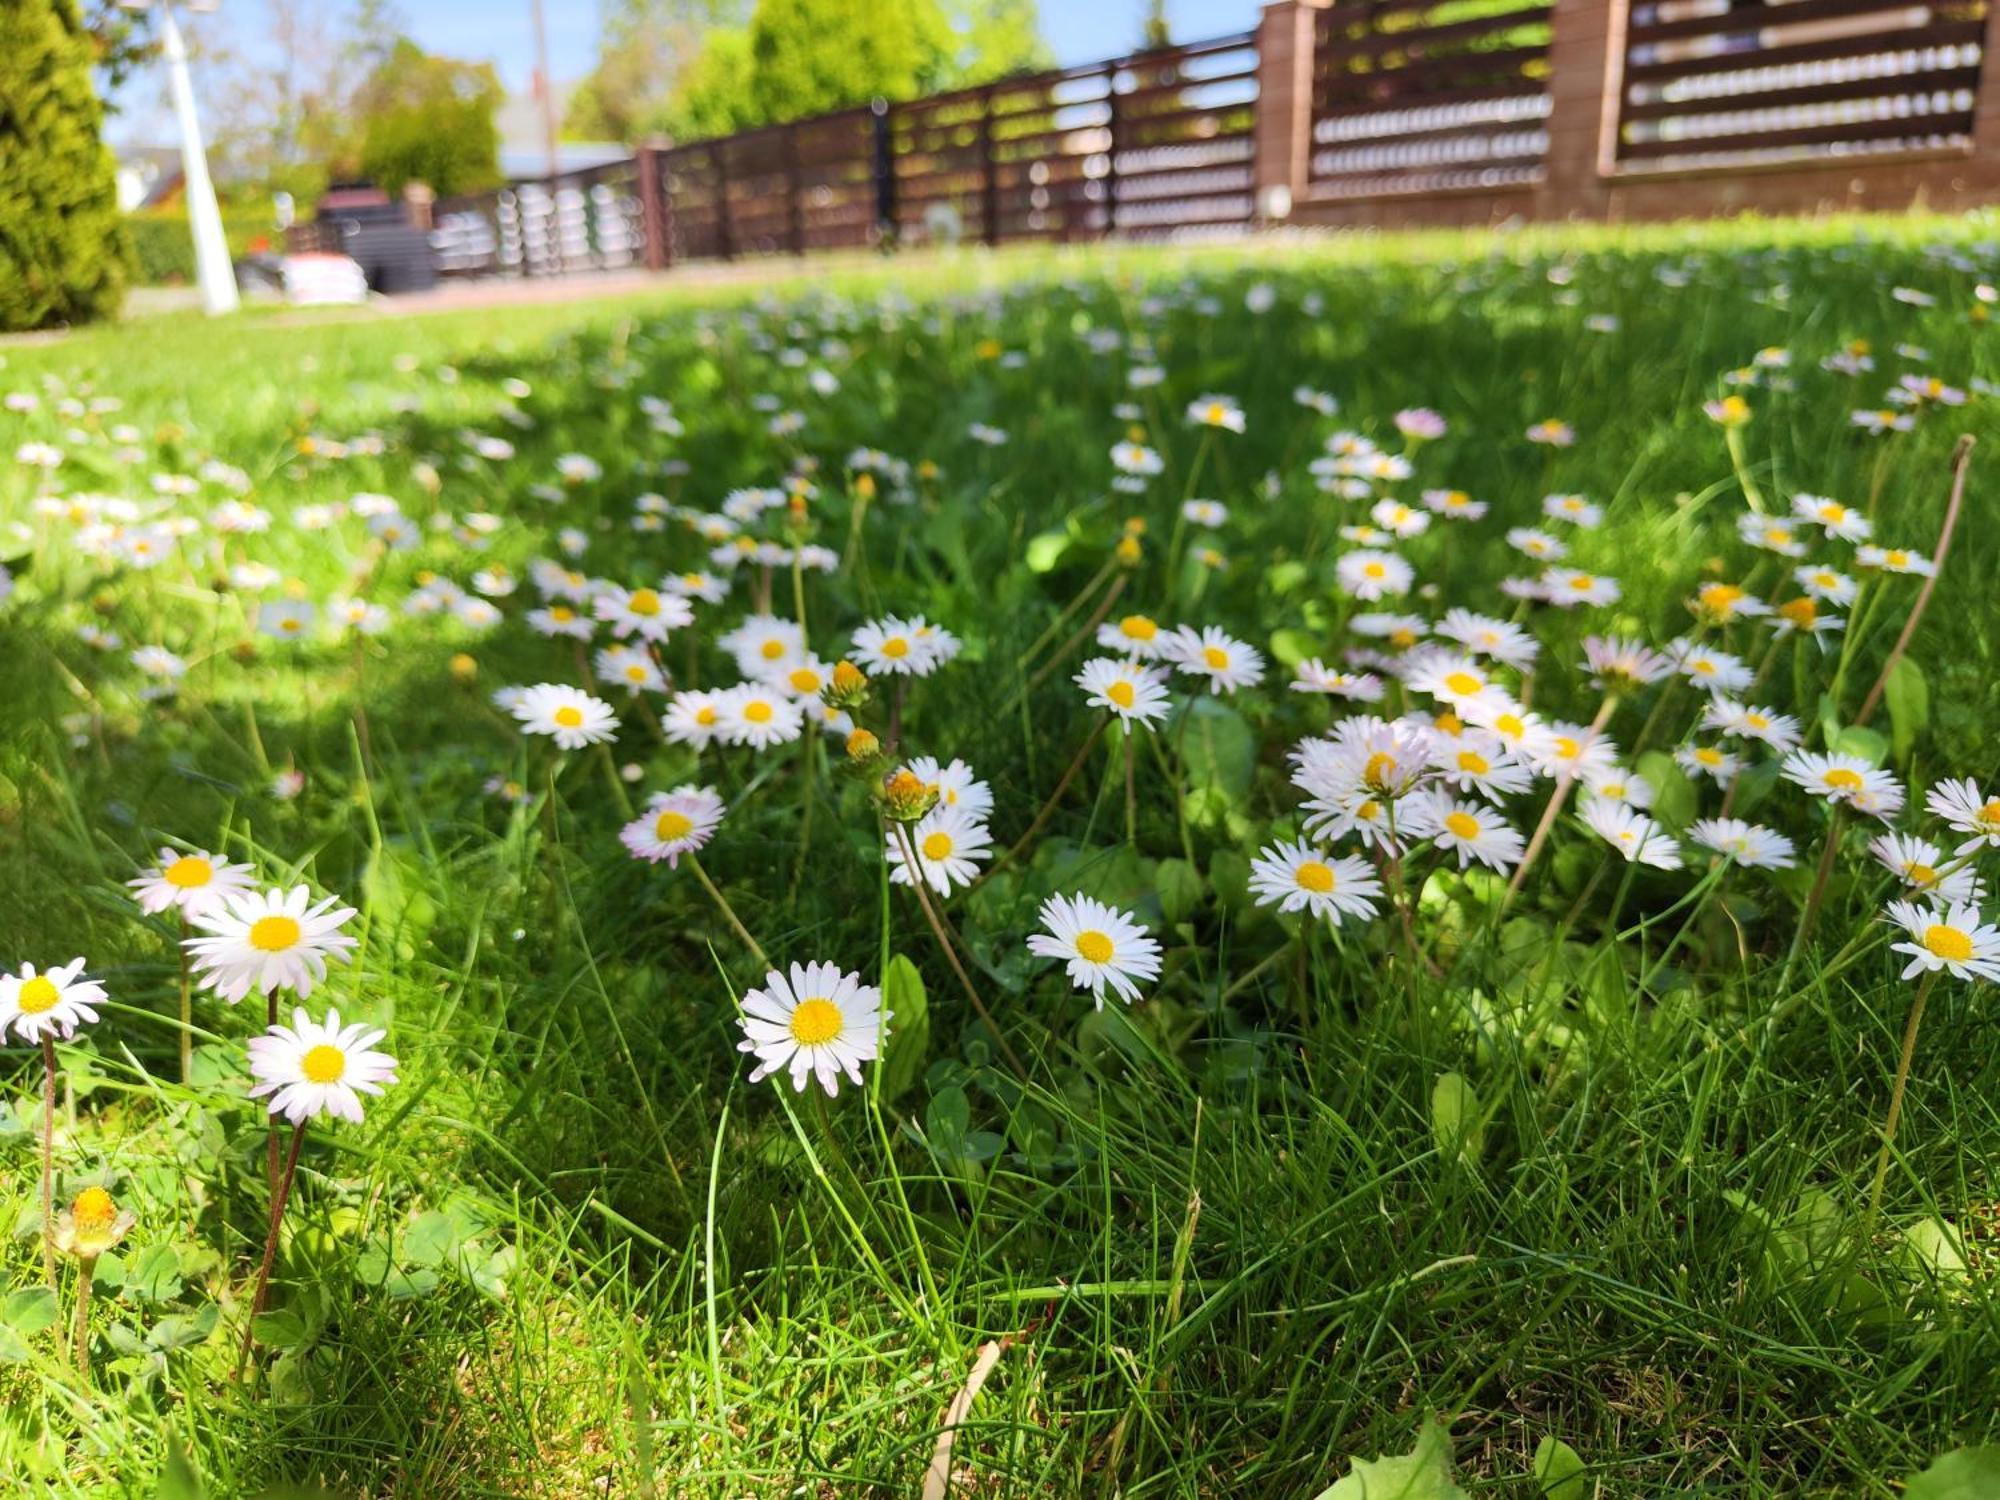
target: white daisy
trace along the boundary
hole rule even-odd
[[[719,736],[728,745],[749,745],[759,751],[796,740],[803,731],[804,715],[799,701],[778,689],[756,684],[743,684],[722,694],[716,705],[720,720]]]
[[[1488,806],[1459,799],[1442,792],[1434,792],[1410,799],[1408,807],[1408,831],[1418,837],[1432,839],[1439,848],[1455,853],[1461,870],[1475,859],[1503,873],[1518,863],[1524,851],[1523,837]]]
[[[1171,634],[1150,617],[1134,614],[1100,625],[1096,639],[1099,646],[1136,660],[1149,661],[1159,659]]]
[[[1960,848],[1959,853],[1966,853],[1979,846],[2000,847],[2000,796],[1988,797],[1981,792],[1976,782],[1969,778],[1939,782],[1927,794],[1926,807],[1934,815],[1944,820],[1953,830],[1971,836]]]
[[[1336,563],[1336,579],[1341,589],[1359,600],[1372,602],[1388,596],[1401,596],[1408,592],[1415,576],[1408,562],[1394,553],[1373,549],[1362,549],[1341,554]]]
[[[707,844],[727,810],[714,789],[687,784],[652,795],[643,814],[622,828],[619,839],[634,857],[652,862],[664,861],[676,868],[679,856],[697,851]]]
[[[373,1049],[386,1033],[358,1022],[343,1026],[337,1010],[329,1009],[324,1022],[314,1022],[303,1008],[294,1008],[291,1026],[275,1025],[247,1043],[252,1098],[268,1098],[268,1112],[298,1125],[326,1113],[359,1124],[363,1117],[360,1094],[380,1095],[386,1085],[396,1082],[397,1059]]]
[[[1801,493],[1792,498],[1792,513],[1802,521],[1819,526],[1828,535],[1856,542],[1866,540],[1871,530],[1870,523],[1862,513],[1829,498]]]
[[[717,646],[733,657],[740,673],[746,677],[762,677],[782,669],[807,652],[804,634],[796,622],[767,615],[751,615],[717,639]]]
[[[1184,626],[1175,632],[1164,652],[1179,671],[1208,679],[1211,694],[1234,693],[1238,688],[1255,686],[1263,680],[1264,660],[1255,648],[1234,639],[1218,627],[1208,626],[1199,630]]]
[[[2000,980],[2000,928],[1982,923],[1978,909],[1967,902],[1945,908],[1928,907],[1905,901],[1891,901],[1885,914],[1908,933],[1911,941],[1892,944],[1892,951],[1913,955],[1900,976],[1906,980],[1921,972],[1945,970],[1958,978]]]
[[[831,963],[791,964],[788,976],[774,969],[767,973],[763,987],[745,992],[739,1024],[745,1034],[738,1049],[758,1058],[749,1080],[755,1083],[781,1070],[789,1070],[795,1091],[803,1091],[811,1075],[830,1096],[837,1096],[841,1075],[857,1086],[862,1083],[861,1064],[878,1057],[885,1024],[879,988],[860,984],[858,975],[846,973]]]
[[[936,664],[932,655],[917,638],[914,624],[895,617],[886,617],[865,623],[852,634],[854,653],[860,664],[871,673],[910,676],[927,676]]]
[[[1291,691],[1332,696],[1359,702],[1375,703],[1382,699],[1384,691],[1382,679],[1373,673],[1344,671],[1326,666],[1317,658],[1310,658],[1296,665]]]
[[[661,722],[664,735],[670,742],[689,745],[698,750],[711,743],[722,734],[724,695],[715,692],[684,690],[674,694],[669,700]]]
[[[305,998],[325,976],[328,961],[346,962],[357,939],[338,930],[357,913],[330,896],[312,904],[309,888],[302,883],[287,890],[278,888],[229,895],[219,906],[189,917],[190,925],[204,934],[183,940],[199,982],[233,1004],[254,989],[266,994],[283,987]]]
[[[1738,865],[1748,868],[1786,869],[1796,864],[1793,842],[1789,838],[1768,828],[1735,818],[1698,819],[1688,829],[1689,839],[1699,846],[1728,857]]]
[[[553,737],[560,749],[575,750],[614,739],[619,723],[610,705],[583,690],[559,684],[543,683],[526,688],[509,710],[525,732]]]
[[[25,1041],[38,1041],[46,1036],[72,1037],[80,1024],[95,1023],[99,1017],[94,1005],[108,1001],[103,985],[80,977],[87,960],[81,957],[39,973],[33,964],[24,963],[18,973],[0,976],[0,1038],[10,1030]]]
[[[633,635],[654,643],[664,642],[673,630],[693,623],[693,610],[684,597],[644,587],[628,591],[615,586],[608,586],[596,595],[593,606],[597,618],[609,622],[616,637],[623,638]]]
[[[921,781],[937,789],[941,806],[959,809],[976,819],[986,819],[993,809],[993,795],[989,784],[978,778],[969,764],[956,757],[946,765],[929,756],[912,759],[906,768]]]
[[[1281,912],[1290,913],[1305,909],[1313,916],[1328,918],[1337,925],[1344,917],[1373,918],[1382,888],[1370,865],[1358,856],[1334,857],[1304,842],[1280,842],[1263,849],[1251,865],[1250,888],[1260,905],[1277,905]]]
[[[1169,710],[1169,698],[1166,688],[1167,674],[1161,669],[1147,667],[1135,662],[1099,657],[1087,661],[1072,680],[1086,692],[1086,700],[1091,706],[1107,709],[1127,725],[1135,722],[1150,728],[1164,718]]]
[[[1657,822],[1616,801],[1595,797],[1585,801],[1580,811],[1581,820],[1609,844],[1627,861],[1667,870],[1681,869],[1682,860],[1679,850]]]
[[[1938,846],[1924,839],[1892,832],[1878,836],[1869,844],[1870,852],[1910,890],[1928,899],[1949,905],[1964,902],[1978,903],[1983,897],[1983,886],[1975,870],[1967,863],[1951,869]]]
[[[204,850],[185,853],[162,846],[156,864],[127,882],[143,912],[151,915],[177,907],[184,915],[207,910],[228,896],[249,888],[254,873],[251,865],[234,863]]]
[[[1074,896],[1052,895],[1040,907],[1040,919],[1047,932],[1031,935],[1027,945],[1033,955],[1063,960],[1074,987],[1090,992],[1100,1009],[1107,984],[1128,1003],[1138,1000],[1140,991],[1135,979],[1155,980],[1161,971],[1161,946],[1128,914],[1080,893]]]
[[[625,644],[617,644],[599,651],[594,658],[594,672],[600,681],[619,684],[634,694],[650,691],[665,691],[665,679],[652,657],[646,652]]]
[[[991,838],[987,826],[963,808],[948,806],[941,801],[907,830],[910,842],[915,847],[919,871],[927,884],[941,895],[949,895],[953,887],[970,884],[979,874],[978,864],[992,858]],[[907,885],[913,884],[900,825],[887,834],[885,848],[892,884]]]
[[[1850,805],[1888,821],[1902,807],[1904,792],[1892,774],[1876,768],[1857,756],[1841,754],[1817,754],[1796,749],[1779,766],[1783,777],[1832,803]]]

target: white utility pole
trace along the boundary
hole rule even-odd
[[[174,19],[172,0],[160,4],[163,50],[169,68],[172,94],[180,131],[185,193],[195,247],[197,277],[205,310],[212,316],[235,312],[239,305],[238,290],[201,137],[184,41]]]

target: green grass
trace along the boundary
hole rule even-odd
[[[1735,537],[1745,474],[1764,497],[1869,495],[1885,540],[1933,546],[1957,435],[1994,436],[1992,400],[1930,411],[1886,448],[1848,423],[1904,369],[2000,381],[1974,288],[1996,272],[1986,224],[1923,220],[1430,237],[889,264],[740,287],[402,321],[162,320],[1,351],[0,387],[117,396],[147,456],[127,471],[55,413],[0,414],[0,452],[43,438],[77,455],[55,487],[148,498],[147,476],[219,457],[246,469],[277,524],[187,568],[102,567],[30,510],[36,475],[0,470],[0,521],[17,522],[0,673],[0,964],[88,957],[116,1003],[67,1049],[57,1151],[64,1192],[104,1181],[138,1220],[99,1293],[91,1385],[69,1372],[53,1329],[1,1342],[0,1466],[27,1494],[242,1496],[289,1484],[365,1496],[911,1495],[981,1344],[1009,1341],[956,1441],[954,1495],[1309,1496],[1439,1416],[1472,1493],[1535,1494],[1531,1455],[1552,1434],[1588,1464],[1588,1495],[1891,1495],[1935,1454],[2000,1429],[2000,1280],[1917,1256],[1912,1243],[1995,1233],[2000,1090],[1991,990],[1948,980],[1932,995],[1879,1231],[1863,1211],[1910,993],[1876,916],[1890,882],[1853,842],[1788,982],[1780,980],[1827,820],[1763,766],[1735,806],[1796,838],[1802,867],[1681,906],[1700,869],[1631,879],[1570,819],[1503,922],[1490,884],[1432,875],[1412,923],[1444,977],[1414,962],[1390,916],[1280,952],[1295,927],[1246,899],[1246,858],[1299,823],[1285,750],[1332,717],[1282,666],[1139,761],[1137,848],[1125,844],[1118,753],[1102,747],[1022,863],[945,906],[1028,1082],[1011,1077],[907,893],[886,891],[866,788],[826,757],[664,749],[630,713],[617,751],[654,788],[713,780],[732,808],[703,862],[774,959],[829,958],[876,981],[890,953],[912,959],[928,993],[928,1045],[829,1105],[744,1081],[731,997],[760,976],[688,874],[629,861],[601,765],[524,742],[486,699],[502,683],[578,680],[570,648],[528,632],[526,564],[582,526],[589,572],[635,585],[706,551],[687,531],[633,532],[632,501],[650,490],[700,510],[817,458],[816,540],[846,546],[852,448],[939,465],[914,505],[872,504],[858,556],[807,586],[814,645],[831,661],[866,616],[921,612],[965,638],[964,656],[908,696],[910,750],[969,759],[994,787],[999,847],[1024,832],[1094,722],[1062,669],[1032,688],[1021,657],[1097,570],[1129,513],[1151,522],[1126,607],[1227,628],[1271,654],[1354,644],[1330,568],[1362,506],[1316,495],[1304,466],[1334,425],[1393,441],[1392,413],[1428,404],[1451,421],[1403,488],[1463,487],[1494,513],[1402,546],[1433,595],[1404,605],[1510,611],[1493,586],[1521,563],[1498,539],[1558,490],[1605,502],[1605,527],[1571,535],[1576,563],[1622,580],[1615,609],[1538,615],[1537,708],[1587,720],[1580,636],[1616,630],[1664,643],[1705,577],[1793,591]],[[266,1212],[261,1116],[241,1097],[241,1043],[261,1017],[200,998],[195,1082],[176,1082],[174,930],[137,916],[120,883],[171,837],[293,872],[359,907],[360,950],[324,996],[387,1027],[403,1077],[359,1127],[315,1127],[306,1145],[257,1378],[229,1380]],[[1980,446],[1951,559],[1913,646],[1930,702],[1875,723],[1921,828],[1921,787],[2000,771],[1992,463]],[[320,602],[355,585],[395,610],[420,579],[505,562],[523,581],[491,633],[409,617],[363,648],[253,638],[219,565],[263,560]],[[1171,952],[1144,1005],[1098,1011],[1022,948],[1044,894],[1085,888],[1136,910]],[[9,1316],[35,1314],[38,1064],[10,1046],[0,1136]],[[1199,441],[1179,412],[1208,390],[1240,399],[1249,431],[1211,445],[1199,491],[1229,503],[1224,569],[1169,577],[1163,558]],[[378,564],[358,523],[296,531],[293,507],[389,493],[415,517],[489,511],[506,524],[477,555],[441,533]],[[1107,491],[1128,354],[1090,352],[1097,329],[1147,338],[1169,376],[1143,420],[1168,469],[1139,500]],[[1791,349],[1793,391],[1752,387],[1741,471],[1700,406],[1763,346]],[[1897,579],[1855,632],[1830,720],[1849,724],[1916,592]],[[1782,657],[1761,696],[1817,725],[1839,647]],[[194,662],[177,701],[142,702],[127,650],[157,641]],[[698,620],[700,681],[730,679],[713,636],[747,608],[750,579]],[[564,452],[593,454],[605,475],[557,505],[533,495]],[[773,439],[751,398],[767,391],[811,415],[800,439]],[[1818,366],[1849,339],[1870,340],[1879,369],[1854,380]],[[842,380],[822,399],[774,351],[792,341]],[[459,467],[467,428],[508,436],[514,459]],[[374,433],[383,453],[330,461],[299,440]],[[1473,1125],[1461,1135],[1437,1114],[1446,1074],[1469,1086]],[[686,436],[653,433],[640,395],[670,399]],[[1674,822],[1721,799],[1669,777]],[[512,809],[482,790],[490,776],[521,779],[538,800]],[[1335,424],[1293,404],[1301,383],[1339,395]],[[1695,712],[1683,690],[1651,742],[1670,748]],[[1547,416],[1580,433],[1559,452],[1523,440]],[[126,650],[92,651],[83,624],[119,631]],[[518,377],[528,428],[495,415]],[[1280,294],[1261,320],[1242,308],[1259,280]],[[306,776],[293,801],[268,792],[283,767]],[[1651,697],[1612,722],[1629,747]]]

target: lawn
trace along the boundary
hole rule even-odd
[[[0,1467],[23,1493],[90,1496],[1319,1496],[1550,1495],[2000,1495],[2000,1450],[1935,1458],[2000,1439],[2000,1080],[1983,875],[2000,840],[1995,346],[1991,223],[1920,219],[1367,239],[780,269],[769,283],[409,320],[165,319],[0,350],[0,631],[0,968],[0,1227]],[[395,1072],[352,1118],[269,1123],[267,1077],[304,1114],[370,1074],[355,1036],[248,1042],[297,1007],[378,1028]],[[297,887],[351,915],[293,925],[258,892]]]

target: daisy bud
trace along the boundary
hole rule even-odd
[[[1130,516],[1124,521],[1123,526],[1125,533],[1132,537],[1142,537],[1146,533],[1148,526],[1146,518],[1139,516]]]
[[[1751,408],[1741,395],[1732,394],[1704,404],[1704,412],[1714,421],[1726,428],[1740,427],[1751,419]]]
[[[853,482],[854,492],[863,499],[870,499],[874,498],[877,488],[874,476],[868,472],[862,472],[856,476]]]
[[[1114,550],[1114,556],[1120,565],[1127,568],[1137,567],[1142,558],[1142,548],[1137,536],[1126,535],[1118,542]]]
[[[938,802],[939,788],[927,783],[907,769],[899,769],[884,782],[879,795],[884,814],[893,821],[909,823],[921,818]]]
[[[460,652],[453,655],[449,661],[449,669],[454,680],[464,684],[476,681],[478,674],[478,666],[476,660],[469,654]]]
[[[871,760],[880,753],[881,748],[879,739],[876,735],[864,728],[858,728],[847,737],[845,744],[845,750],[850,761],[861,762]]]
[[[830,683],[822,692],[822,700],[833,708],[851,710],[866,702],[868,697],[869,681],[866,675],[850,661],[842,659],[833,669]]]
[[[135,1224],[134,1214],[119,1211],[110,1193],[100,1185],[85,1188],[58,1218],[55,1239],[59,1250],[85,1260],[94,1260],[118,1244]]]

